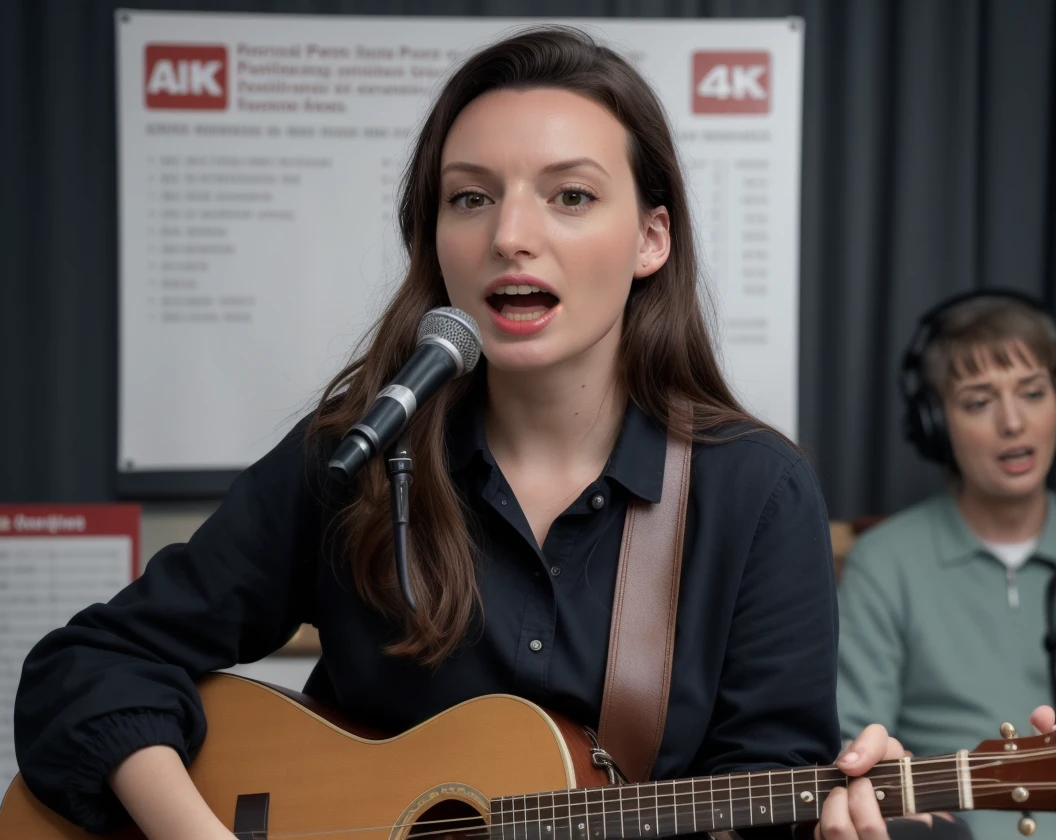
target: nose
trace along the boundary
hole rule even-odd
[[[1025,424],[1022,409],[1014,394],[1003,394],[1000,399],[1000,410],[998,420],[1000,433],[1005,436],[1015,436],[1024,430]]]
[[[503,198],[493,216],[495,220],[492,248],[494,255],[505,260],[538,256],[541,244],[543,220],[538,204],[528,190],[509,190]]]

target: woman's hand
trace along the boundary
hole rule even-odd
[[[887,827],[868,779],[853,779],[847,788],[838,787],[829,794],[824,803],[820,820],[815,829],[815,840],[889,840]],[[905,756],[906,752],[898,740],[889,736],[885,728],[879,724],[871,724],[859,735],[837,760],[836,766],[849,776],[861,776],[881,760],[892,760]]]
[[[1039,734],[1049,732],[1056,730],[1056,711],[1050,706],[1039,706],[1030,714],[1030,722],[1038,732]]]
[[[815,829],[815,840],[889,840],[887,823],[881,812],[870,781],[863,778],[852,780],[847,788],[837,788],[827,797],[822,810],[821,819]],[[866,728],[843,753],[836,765],[849,776],[861,776],[881,761],[898,759],[910,755],[898,740],[890,736],[881,724],[873,724]],[[934,817],[929,813],[910,817],[931,825]],[[940,813],[934,816],[953,821],[949,814]],[[1056,714],[1049,710],[1055,722]]]
[[[833,790],[824,803],[821,818],[814,832],[815,840],[890,840],[888,831],[869,779],[858,778],[852,781],[846,789],[840,787]],[[898,759],[911,754],[878,723],[866,727],[835,763],[847,776],[860,777],[880,761]],[[1039,706],[1030,714],[1030,723],[1040,733],[1056,731],[1056,710],[1050,706]],[[948,813],[916,815],[912,818],[931,824],[934,816],[952,820]]]

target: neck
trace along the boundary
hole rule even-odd
[[[596,346],[581,356],[543,371],[509,372],[487,367],[488,404],[486,426],[489,446],[496,458],[511,463],[530,464],[537,468],[557,470],[560,475],[575,465],[605,463],[621,427],[627,397],[617,374],[617,357],[615,350]]]
[[[987,496],[967,486],[955,495],[957,506],[972,531],[982,540],[997,543],[1009,543],[1022,542],[1039,537],[1045,525],[1048,505],[1047,493],[1043,484],[1038,491],[1025,498],[996,498]]]
[[[848,778],[835,766],[754,771],[749,773],[505,797],[491,801],[492,825],[490,840],[649,840],[701,832],[806,822],[819,819],[824,800],[832,791],[847,784]],[[929,811],[973,808],[972,763],[993,767],[989,755],[973,759],[966,751],[953,755],[878,763],[867,774],[875,789],[885,793],[879,804],[883,817],[894,817]],[[1004,760],[1030,760],[1034,755],[1015,755]],[[986,783],[987,792],[996,786]]]

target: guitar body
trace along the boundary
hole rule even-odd
[[[326,831],[325,840],[407,840],[418,820],[457,819],[474,814],[487,815],[489,800],[500,796],[607,784],[605,772],[591,766],[589,738],[581,728],[517,697],[493,695],[465,702],[400,735],[382,740],[370,739],[319,710],[313,710],[280,690],[232,675],[213,674],[198,683],[208,723],[208,735],[189,772],[210,808],[233,831],[240,797],[268,793],[266,806],[243,799],[240,805],[248,811],[265,809],[267,826],[255,829],[254,839]],[[12,783],[0,807],[0,837],[9,840],[85,840],[91,836],[48,809],[29,792],[19,774]],[[139,831],[131,827],[112,836],[121,840],[143,840]],[[242,829],[254,821],[243,812]],[[458,823],[437,823],[456,828]]]

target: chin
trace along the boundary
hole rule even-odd
[[[510,373],[523,373],[541,370],[558,364],[562,359],[552,352],[526,346],[494,346],[484,349],[489,369],[499,372]]]
[[[549,330],[558,325],[552,324],[544,329],[539,335],[520,338],[503,335],[489,340],[488,335],[484,339],[483,352],[490,366],[496,370],[514,373],[537,371],[557,367],[573,361],[597,358],[597,354],[608,355],[609,349],[604,342],[609,333],[603,330],[582,329],[573,337],[566,328],[563,335],[556,330],[548,334]],[[612,352],[616,352],[614,345]]]
[[[1045,474],[1037,475],[1031,475],[1012,480],[1003,477],[992,485],[989,492],[992,497],[1010,501],[1017,500],[1026,500],[1045,490]]]

